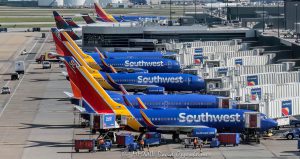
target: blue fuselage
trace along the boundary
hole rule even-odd
[[[124,58],[120,58],[118,59],[104,59],[104,60],[107,64],[117,68],[119,67],[126,68],[139,68],[147,70],[151,73],[152,72],[172,73],[177,73],[181,71],[180,63],[175,60],[166,59],[160,58],[162,59],[146,59],[130,58],[126,59]],[[104,68],[103,64],[98,54],[91,54],[90,55],[97,63],[100,67]]]
[[[130,58],[141,59],[158,59],[163,58],[163,54],[160,52],[110,52],[104,51],[103,54],[106,58],[111,59],[119,59],[121,58],[126,59]],[[99,54],[95,52],[84,52],[87,54],[91,56],[96,56]],[[170,52],[169,54],[171,54]]]
[[[111,98],[115,100],[117,102],[125,105],[129,105],[128,100],[132,106],[136,108],[140,108],[137,98],[140,98],[146,106],[150,109],[159,109],[178,108],[218,108],[218,96],[212,95],[189,94],[185,94],[179,95],[179,94],[157,95],[148,94],[146,95],[123,95],[116,93],[108,91],[107,92]]]
[[[201,91],[205,89],[205,84],[204,79],[194,75],[177,73],[109,73],[109,75],[117,84],[132,85],[140,85],[153,86],[157,86],[164,87],[166,91]],[[108,82],[108,79],[106,73],[99,71],[102,75]]]
[[[113,16],[116,21],[121,22],[135,22],[139,21],[152,20],[165,20],[166,18],[167,17],[155,16],[124,16],[121,15],[117,16]],[[102,22],[106,22],[107,21],[99,17],[96,18],[96,19]]]
[[[215,108],[209,109],[163,109],[157,110],[151,109],[143,110],[143,111],[147,118],[151,121],[153,125],[149,125],[146,121],[144,117],[141,113],[141,110],[132,108],[128,108],[134,116],[140,123],[140,124],[149,129],[154,131],[160,128],[186,128],[209,127],[218,129],[218,132],[226,131],[229,132],[242,132],[245,127],[244,112],[252,112],[248,110],[232,109],[213,109]],[[268,118],[262,114],[261,121],[261,131],[265,131],[277,127],[277,122],[272,119]]]

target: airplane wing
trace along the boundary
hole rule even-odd
[[[143,91],[150,87],[159,87],[155,85],[143,85],[129,84],[122,84],[125,89],[130,91],[134,90],[133,91],[137,90],[138,91]]]
[[[208,127],[204,125],[202,127],[201,125],[195,126],[179,125],[155,125],[143,110],[145,109],[142,109],[146,107],[146,106],[142,101],[141,99],[138,99],[139,104],[141,108],[140,112],[142,116],[142,118],[149,128],[150,127],[155,127],[157,131],[158,130],[163,131],[180,132],[184,132],[188,133],[192,132],[193,129],[198,128],[208,128]]]
[[[135,73],[148,73],[148,70],[139,68],[132,68],[118,67],[114,67],[118,72],[122,72]]]
[[[184,132],[188,133],[192,132],[193,129],[198,128],[209,128],[206,126],[175,126],[169,125],[171,126],[165,125],[167,126],[161,125],[159,126],[157,126],[156,130],[165,131]]]

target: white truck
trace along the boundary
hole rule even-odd
[[[281,128],[279,127],[289,126],[290,124],[290,119],[287,115],[286,117],[277,118],[276,120],[278,124],[278,128],[277,129]]]
[[[15,72],[17,72],[19,74],[24,74],[25,70],[25,62],[23,61],[16,61],[15,64]]]

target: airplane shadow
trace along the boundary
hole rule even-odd
[[[62,79],[31,79],[30,82],[38,82],[51,81],[63,81],[67,80],[64,78]]]
[[[30,82],[37,82],[50,81],[50,79],[31,79]]]
[[[72,124],[68,125],[54,125],[40,124],[24,123],[20,123],[22,124],[26,127],[18,128],[21,129],[31,129],[35,128],[46,129],[64,129],[77,128],[77,126]]]
[[[289,154],[285,155],[279,155],[282,157],[297,156],[300,156],[300,152],[298,151],[284,151],[281,153],[288,153],[292,155],[287,155]]]
[[[30,99],[24,100],[25,101],[37,101],[46,100],[50,100],[65,101],[70,101],[70,99],[68,98],[50,98],[36,97],[26,97]]]
[[[35,144],[30,146],[25,146],[25,148],[38,147],[43,147],[41,146],[46,147],[44,146],[49,147],[73,147],[73,143],[67,143],[55,142],[43,141],[39,141],[29,140],[27,141]]]

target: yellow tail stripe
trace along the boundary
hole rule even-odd
[[[137,100],[139,104],[143,109],[147,109],[147,107],[138,96],[137,99]]]
[[[78,46],[74,41],[66,32],[62,32],[62,33],[64,36],[76,51],[79,55],[83,58],[91,65],[92,65],[93,68],[97,70],[101,70],[101,68],[94,59],[90,56],[84,53]]]

